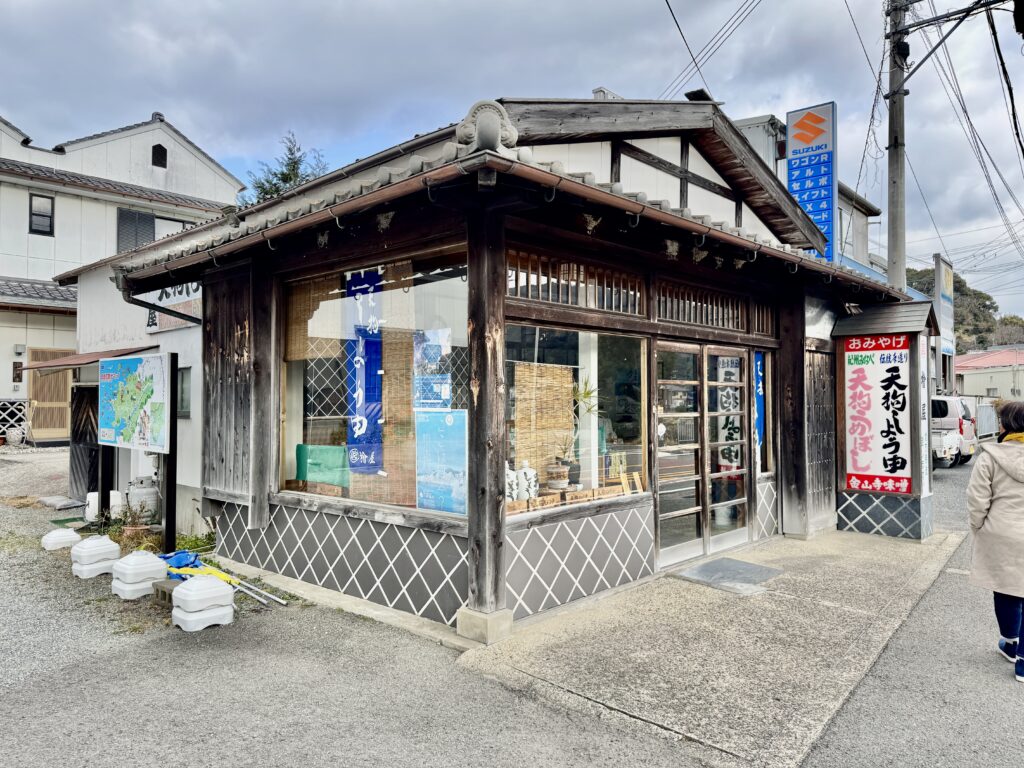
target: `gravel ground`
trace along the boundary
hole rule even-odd
[[[0,503],[0,763],[19,767],[216,765],[475,766],[684,766],[675,741],[624,727],[614,718],[565,713],[540,700],[514,692],[455,664],[456,653],[404,632],[348,614],[301,603],[284,608],[247,609],[234,624],[189,635],[164,624],[168,614],[141,601],[127,604],[109,595],[109,576],[81,582],[71,576],[69,552],[45,553],[37,543],[54,512],[36,507],[16,508]],[[24,495],[23,485],[12,489],[7,472],[0,476],[0,498]],[[31,484],[32,469],[22,466],[17,482]],[[53,470],[45,461],[31,462],[43,476]]]
[[[3,446],[0,451],[0,503],[6,498],[26,496],[41,497],[68,493],[68,471],[69,453],[67,448],[39,449],[19,449]]]
[[[897,766],[904,768],[943,766],[985,766],[989,768],[1021,765],[1021,704],[1024,686],[1013,679],[1012,666],[994,653],[998,632],[992,609],[991,593],[971,586],[964,572],[970,568],[970,538],[957,551],[941,574],[818,742],[804,764],[809,768]],[[966,531],[966,486],[972,465],[934,472],[937,528]]]

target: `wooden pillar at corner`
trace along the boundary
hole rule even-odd
[[[505,413],[506,406],[504,308],[507,282],[503,215],[485,210],[470,210],[467,215],[468,269],[468,339],[470,366],[468,497],[468,602],[458,617],[458,633],[483,642],[492,642],[507,634],[511,627],[511,613],[505,608],[504,501],[506,456]]]
[[[250,370],[250,415],[249,444],[245,447],[249,455],[249,504],[247,528],[266,528],[270,520],[269,496],[273,480],[272,473],[276,465],[274,458],[277,454],[277,399],[273,384],[273,364],[276,354],[277,331],[275,318],[276,306],[275,280],[264,265],[254,261],[250,275],[250,314],[249,341],[251,353]]]
[[[805,537],[808,532],[807,466],[806,445],[806,398],[805,353],[806,313],[803,292],[787,291],[780,301],[779,312],[780,345],[776,362],[779,410],[775,420],[779,427],[778,462],[779,484],[779,500],[783,535]]]

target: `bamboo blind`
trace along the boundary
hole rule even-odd
[[[516,470],[521,469],[524,460],[529,462],[530,467],[538,471],[539,482],[543,485],[546,481],[546,466],[555,458],[566,438],[572,436],[574,407],[573,392],[573,373],[571,367],[518,362],[514,364],[515,388],[515,454],[517,465]]]

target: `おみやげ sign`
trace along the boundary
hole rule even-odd
[[[846,489],[852,491],[912,494],[912,427],[910,361],[910,337],[907,333],[850,337],[844,340],[845,378],[843,388],[845,409]]]

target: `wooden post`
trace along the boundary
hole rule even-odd
[[[178,373],[177,353],[168,353],[168,401],[165,406],[169,412],[168,452],[162,458],[162,470],[160,474],[164,506],[162,523],[163,527],[163,550],[167,553],[176,551],[176,515],[177,457],[178,444],[177,433]]]
[[[783,534],[797,536],[806,535],[808,526],[807,511],[807,499],[805,385],[805,306],[802,292],[797,290],[787,292],[779,307],[780,346],[777,356],[777,376],[780,406],[777,421],[779,425],[778,472],[780,517]]]
[[[276,351],[277,325],[275,319],[275,300],[274,279],[259,263],[254,262],[251,269],[250,312],[251,380],[249,446],[249,503],[248,528],[266,528],[270,519],[269,498],[273,471],[277,464],[274,458],[280,452],[275,439],[278,432],[277,401],[273,386],[273,368]]]
[[[505,608],[504,520],[505,455],[505,352],[504,311],[506,280],[504,216],[484,209],[468,211],[467,219],[468,267],[468,340],[470,363],[469,443],[468,492],[468,602],[458,618],[459,633],[487,643],[497,640],[511,629],[511,614]]]

